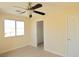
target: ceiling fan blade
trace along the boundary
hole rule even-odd
[[[20,10],[16,10],[16,12],[22,12]]]
[[[36,5],[30,8],[31,9],[36,9],[42,7],[42,4],[36,4]]]
[[[26,11],[24,11],[19,14],[27,13],[26,12]]]
[[[21,14],[26,13],[26,11],[23,11],[23,12],[19,10],[16,10],[16,12],[19,12]]]
[[[45,15],[45,13],[38,11],[33,11],[33,12],[41,15]]]
[[[26,10],[28,10],[28,9],[18,6],[12,6],[14,7]]]

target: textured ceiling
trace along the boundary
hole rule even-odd
[[[16,6],[24,8],[27,8],[28,6],[28,2],[0,2],[0,12],[4,12],[14,14],[23,16],[27,16],[28,14],[28,10],[26,13],[22,14],[19,13],[21,12],[16,12],[16,10],[23,11],[24,11],[24,9],[13,7]],[[32,6],[36,4],[37,3],[32,3]]]

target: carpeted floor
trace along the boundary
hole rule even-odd
[[[30,46],[26,46],[26,47],[21,48],[11,51],[5,53],[0,55],[2,57],[60,57],[57,55],[53,54],[46,51],[39,47],[41,47],[40,45],[38,48]]]

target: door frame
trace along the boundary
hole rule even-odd
[[[43,19],[39,19],[34,21],[33,22],[33,27],[34,25],[33,30],[34,28],[33,32],[34,36],[32,37],[35,38],[31,40],[33,40],[33,45],[34,47],[38,47],[37,44],[37,22],[42,21],[43,21],[43,32],[44,30],[44,20]],[[44,32],[43,35],[44,37]],[[44,39],[43,40],[44,42]]]
[[[44,44],[44,25],[43,21],[37,21],[36,27],[37,33],[36,31],[37,35],[37,46],[37,48],[39,44],[42,43]],[[37,25],[40,23],[42,22],[42,31],[43,31],[41,35],[42,35],[42,42],[39,42],[39,38],[40,38],[38,35],[39,35],[38,32],[39,29],[38,29],[40,25]]]

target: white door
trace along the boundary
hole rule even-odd
[[[79,15],[74,15],[72,16],[68,16],[68,50],[67,53],[68,51],[68,56],[71,57],[79,57]]]

